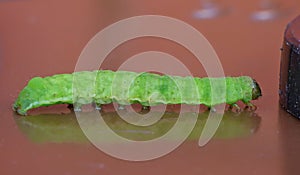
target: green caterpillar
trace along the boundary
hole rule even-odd
[[[27,111],[31,109],[43,106],[47,106],[57,104],[74,104],[74,111],[80,111],[82,105],[93,103],[96,105],[96,109],[101,109],[101,105],[115,102],[121,105],[126,105],[135,103],[139,103],[144,107],[154,106],[160,104],[187,104],[194,105],[203,104],[209,107],[224,103],[238,107],[235,103],[240,100],[250,107],[257,108],[249,101],[254,100],[261,96],[261,90],[257,82],[248,76],[219,78],[208,78],[186,77],[162,75],[151,73],[140,73],[124,71],[97,70],[93,71],[76,72],[72,74],[60,74],[43,78],[37,77],[30,80],[28,84],[20,93],[12,108],[20,115],[27,115]],[[226,98],[212,99],[212,92],[216,97],[221,96],[224,91],[218,89],[218,83],[221,87],[222,82],[226,82]],[[217,90],[212,91],[211,81],[214,81]]]

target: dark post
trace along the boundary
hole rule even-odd
[[[295,116],[295,117],[300,118],[300,15],[298,17],[288,24],[285,32],[284,39],[281,56],[280,77],[279,93],[281,106],[288,112]]]

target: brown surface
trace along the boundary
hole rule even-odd
[[[284,30],[287,23],[297,15],[293,12],[283,18],[272,22],[258,23],[249,20],[250,13],[256,9],[256,2],[248,2],[233,0],[226,2],[234,8],[231,14],[214,20],[200,21],[191,18],[191,13],[198,8],[198,1],[192,1],[188,3],[169,1],[132,1],[113,3],[109,1],[58,1],[17,0],[0,2],[0,80],[1,84],[0,113],[0,174],[59,174],[63,175],[76,174],[144,174],[166,173],[173,174],[293,174],[299,174],[300,144],[300,121],[292,117],[280,109],[278,103],[278,88],[280,53]],[[199,148],[196,141],[188,141],[170,154],[156,160],[136,163],[118,160],[103,153],[90,144],[66,143],[48,143],[38,144],[31,141],[18,127],[14,117],[18,117],[11,111],[11,105],[19,92],[30,78],[37,76],[43,76],[73,71],[77,59],[83,47],[91,37],[105,26],[124,18],[143,14],[155,14],[166,15],[183,20],[192,25],[203,33],[215,48],[222,62],[226,75],[249,75],[255,78],[260,84],[263,90],[263,97],[254,103],[259,107],[256,112],[261,119],[258,131],[250,137],[226,140],[220,139],[213,140],[203,148]],[[116,53],[112,53],[104,66],[105,68],[116,69],[123,59],[140,51],[157,49],[163,51],[172,53],[177,56],[185,59],[186,63],[194,72],[198,70],[200,66],[189,60],[188,53],[182,49],[174,52],[174,45],[162,42],[154,45],[155,41],[150,39],[148,42],[140,41],[119,47]],[[297,2],[291,1],[286,5],[291,8]],[[201,71],[194,74],[202,74]]]

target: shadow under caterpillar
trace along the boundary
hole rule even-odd
[[[19,128],[28,138],[34,142],[39,143],[90,143],[88,139],[81,129],[74,113],[69,113],[64,115],[56,114],[43,114],[34,116],[22,117],[15,115],[15,120]],[[176,122],[187,122],[192,114],[189,112],[183,114],[184,118],[184,121],[178,121],[178,113],[172,112],[165,112],[159,121],[154,125],[146,126],[139,126],[130,124],[122,119],[117,112],[105,112],[102,116],[111,129],[119,135],[130,140],[142,141],[151,140],[160,137],[169,131],[174,126]],[[225,139],[246,138],[251,136],[258,131],[261,123],[261,117],[252,112],[246,111],[237,114],[231,111],[226,111],[218,128],[214,136],[215,139]],[[192,141],[199,139],[200,135],[203,131],[204,126],[207,121],[210,112],[206,112],[198,114],[197,122],[188,139]],[[92,124],[89,129],[94,130],[93,135],[97,136],[99,131],[95,126],[97,122],[91,117],[85,117]],[[109,137],[104,142],[112,142]],[[154,112],[153,116],[161,114],[158,112]],[[135,115],[131,112],[128,112],[128,115]],[[183,133],[179,132],[175,135],[180,135]],[[90,115],[88,111],[86,115]],[[177,137],[172,139],[178,139]]]

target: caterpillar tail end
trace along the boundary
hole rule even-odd
[[[25,116],[27,115],[27,110],[21,109],[15,102],[12,106],[13,112],[14,110],[17,114]]]
[[[12,106],[13,111],[17,112],[16,111],[18,110],[18,106],[15,102]]]

